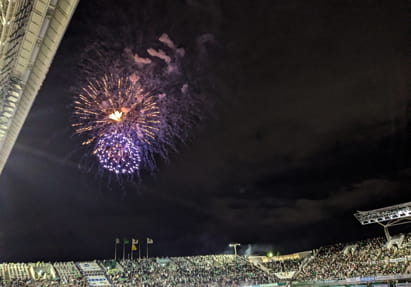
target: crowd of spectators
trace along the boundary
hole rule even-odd
[[[271,260],[267,262],[264,260],[260,264],[263,270],[265,270],[271,274],[273,274],[277,277],[279,281],[289,281],[293,279],[295,275],[300,269],[303,263],[303,259],[301,258],[296,259],[284,258],[271,258]]]
[[[0,277],[4,283],[4,281],[6,281],[11,283],[12,285],[9,286],[26,286],[26,283],[30,282],[31,278],[29,270],[29,265],[24,263],[12,263],[8,264],[4,263],[0,265]]]
[[[73,262],[57,262],[53,264],[42,262],[35,263],[18,263],[0,264],[0,286],[15,287],[21,286],[30,287],[50,287],[54,286],[77,287],[84,287],[88,286],[86,281],[75,266]],[[62,278],[58,278],[59,275]]]
[[[264,263],[263,262],[263,266],[269,269],[270,271],[274,273],[283,272],[283,266],[281,262],[282,261],[272,261]]]
[[[86,281],[83,277],[79,270],[76,266],[74,262],[70,261],[71,262],[57,262],[52,265],[55,269],[57,273],[60,280],[60,286],[86,286]]]
[[[291,260],[286,260],[282,262],[283,267],[283,271],[285,272],[294,271],[298,271],[301,265],[302,261],[301,259],[293,259]]]
[[[301,259],[290,259],[288,260],[275,260],[268,262],[267,262],[262,265],[270,270],[270,271],[275,273],[284,272],[298,271],[301,265],[302,261]]]
[[[364,276],[387,275],[405,273],[409,264],[407,256],[411,256],[411,248],[409,242],[411,243],[410,234],[407,234],[404,241],[400,246],[395,245],[388,249],[385,238],[379,237],[346,244],[340,243],[320,248],[317,253],[302,269],[297,275],[297,280],[305,281],[310,280],[341,279]]]
[[[163,286],[168,287],[183,287],[188,286],[207,287],[251,285],[263,283],[271,283],[275,281],[275,277],[268,274],[259,268],[251,264],[242,257],[231,255],[206,255],[208,256],[178,257],[160,260],[152,259],[144,259],[136,261],[125,260],[120,262],[123,266],[123,271],[114,273],[110,275],[110,280],[120,287],[138,286],[145,287]]]
[[[0,286],[12,287],[16,286],[41,287],[63,286],[72,287],[88,287],[87,276],[94,275],[99,275],[107,279],[107,286],[128,287],[182,287],[191,286],[195,287],[244,286],[278,282],[279,278],[275,274],[286,272],[296,272],[293,280],[304,281],[309,281],[333,279],[343,279],[355,277],[409,273],[409,256],[411,259],[411,234],[407,234],[393,244],[387,245],[385,238],[381,237],[344,244],[340,243],[319,248],[309,258],[266,262],[255,265],[242,256],[230,255],[212,255],[187,257],[155,258],[117,261],[113,260],[93,261],[102,270],[85,273],[80,267],[79,263],[69,262],[43,263],[18,263],[0,264]]]

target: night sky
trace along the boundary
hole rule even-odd
[[[153,238],[152,256],[177,256],[226,252],[231,241],[243,243],[243,252],[249,244],[285,253],[313,249],[325,244],[361,239],[384,234],[378,226],[361,226],[353,216],[353,212],[410,201],[411,171],[408,57],[408,28],[407,1],[353,1],[349,0],[333,1],[271,0],[264,1],[212,0],[159,1],[81,0],[0,179],[0,261],[77,260],[113,257],[114,237]],[[70,125],[71,104],[80,56],[101,27],[120,28],[131,12],[137,20],[145,16],[144,24],[135,29],[150,29],[155,34],[168,33],[175,42],[188,47],[199,35],[214,35],[206,50],[207,67],[203,70],[208,100],[213,108],[203,125],[193,130],[192,139],[173,156],[168,164],[161,164],[156,176],[144,175],[142,183],[112,181],[83,164],[81,144]],[[113,10],[124,14],[124,18],[112,21]]]

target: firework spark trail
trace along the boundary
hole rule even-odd
[[[167,34],[162,34],[157,40],[155,48],[150,47],[136,51],[125,44],[121,50],[116,46],[111,47],[106,43],[96,43],[87,49],[81,68],[81,79],[76,91],[74,102],[73,121],[72,125],[77,133],[83,137],[82,145],[87,146],[99,162],[101,167],[116,174],[130,174],[138,176],[142,169],[152,171],[156,169],[156,157],[167,161],[170,153],[176,151],[178,144],[186,140],[195,121],[200,115],[198,104],[198,100],[191,91],[189,81],[182,64],[185,56],[185,50],[177,47]]]

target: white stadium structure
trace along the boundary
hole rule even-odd
[[[45,78],[51,63],[79,0],[0,0],[0,15],[1,19],[0,42],[0,174],[3,169],[13,146],[36,96]]]

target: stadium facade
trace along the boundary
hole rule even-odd
[[[1,25],[0,36],[0,175],[34,100],[45,78],[51,63],[79,0],[0,0]]]

